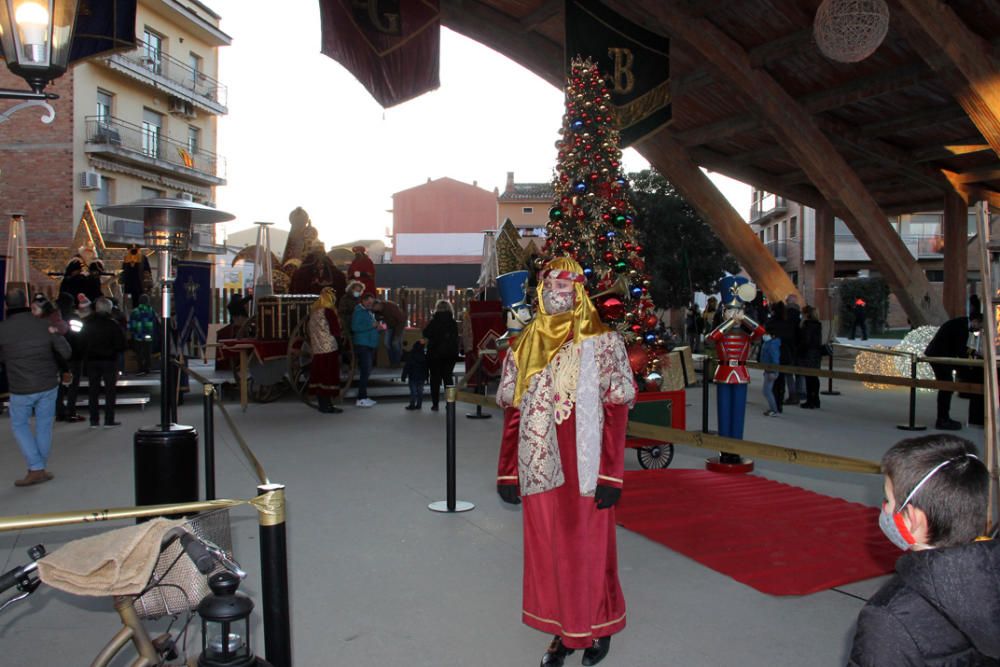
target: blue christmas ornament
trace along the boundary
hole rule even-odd
[[[589,279],[592,275],[594,270],[590,267],[584,267],[583,270],[584,275]]]
[[[638,298],[642,296],[642,288],[638,286],[635,286],[631,288],[631,293],[634,298]]]
[[[646,342],[651,344],[655,342],[656,338],[656,334],[654,333],[647,333],[645,336],[645,340]]]
[[[584,121],[581,119],[575,119],[570,123],[570,127],[573,131],[578,132],[584,129],[585,125]]]
[[[573,188],[575,192],[582,194],[586,193],[588,188],[586,181],[578,181],[574,184]]]
[[[606,234],[607,238],[610,239],[614,238],[616,236],[616,232],[612,230],[609,230]]]

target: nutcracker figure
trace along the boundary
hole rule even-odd
[[[723,322],[707,336],[715,342],[718,359],[718,364],[713,379],[716,385],[718,425],[719,435],[742,440],[749,376],[745,366],[753,341],[764,335],[764,328],[744,314],[744,306],[755,298],[757,291],[755,285],[743,276],[725,276],[719,283],[722,307],[724,311]],[[749,465],[737,454],[721,452],[717,463],[723,466],[742,466]],[[713,461],[710,460],[709,468],[713,469]]]

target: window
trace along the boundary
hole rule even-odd
[[[141,199],[156,198],[164,198],[165,196],[164,191],[153,188],[142,186],[141,189]]]
[[[146,28],[144,32],[143,58],[142,62],[145,67],[156,74],[162,74],[162,52],[163,40],[162,36]]]
[[[797,216],[792,216],[789,221],[789,231],[788,238],[793,239],[798,238],[798,233]]]
[[[112,197],[113,179],[107,177],[102,175],[100,189],[95,193],[94,206],[95,208],[112,204]]]
[[[909,235],[921,237],[931,237],[940,235],[942,228],[942,215],[938,213],[919,213],[911,215],[904,233]]]
[[[98,89],[97,93],[96,108],[96,114],[98,122],[102,125],[106,125],[110,123],[111,118],[113,114],[112,111],[113,95],[106,91]]]
[[[533,207],[523,207],[522,210],[522,214],[527,215],[533,214]]]
[[[192,156],[198,153],[200,144],[200,129],[193,126],[188,126],[187,149]]]
[[[189,53],[188,65],[191,71],[190,74],[190,84],[193,89],[197,87],[202,74],[202,58],[194,53]]]
[[[924,271],[928,281],[933,282],[940,283],[944,281],[944,271],[942,270],[929,269]]]
[[[791,281],[797,288],[798,286],[798,277],[799,279],[798,271],[793,271],[788,274]]]
[[[162,131],[163,121],[163,115],[148,109],[143,109],[142,132],[142,152],[147,156],[156,158],[161,157],[160,144],[160,136]]]

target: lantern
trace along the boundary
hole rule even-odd
[[[212,593],[204,598],[198,606],[198,611],[202,624],[202,652],[196,664],[200,667],[250,667],[256,664],[256,659],[250,648],[250,625],[249,621],[254,605],[250,598],[238,592],[239,578],[231,572],[225,571],[211,576],[208,583]]]
[[[36,97],[45,97],[43,90],[48,83],[65,73],[68,65],[78,7],[78,0],[0,0],[0,40],[8,68],[15,74],[25,79]],[[17,97],[17,95],[7,95],[2,97]]]

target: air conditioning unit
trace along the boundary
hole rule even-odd
[[[80,188],[84,190],[99,190],[101,187],[101,175],[97,172],[88,170],[80,173]]]
[[[176,199],[192,202],[195,200],[192,194],[184,192],[181,192],[176,195]]]
[[[168,109],[171,114],[185,114],[185,105],[189,103],[180,98],[171,96],[168,100]]]

